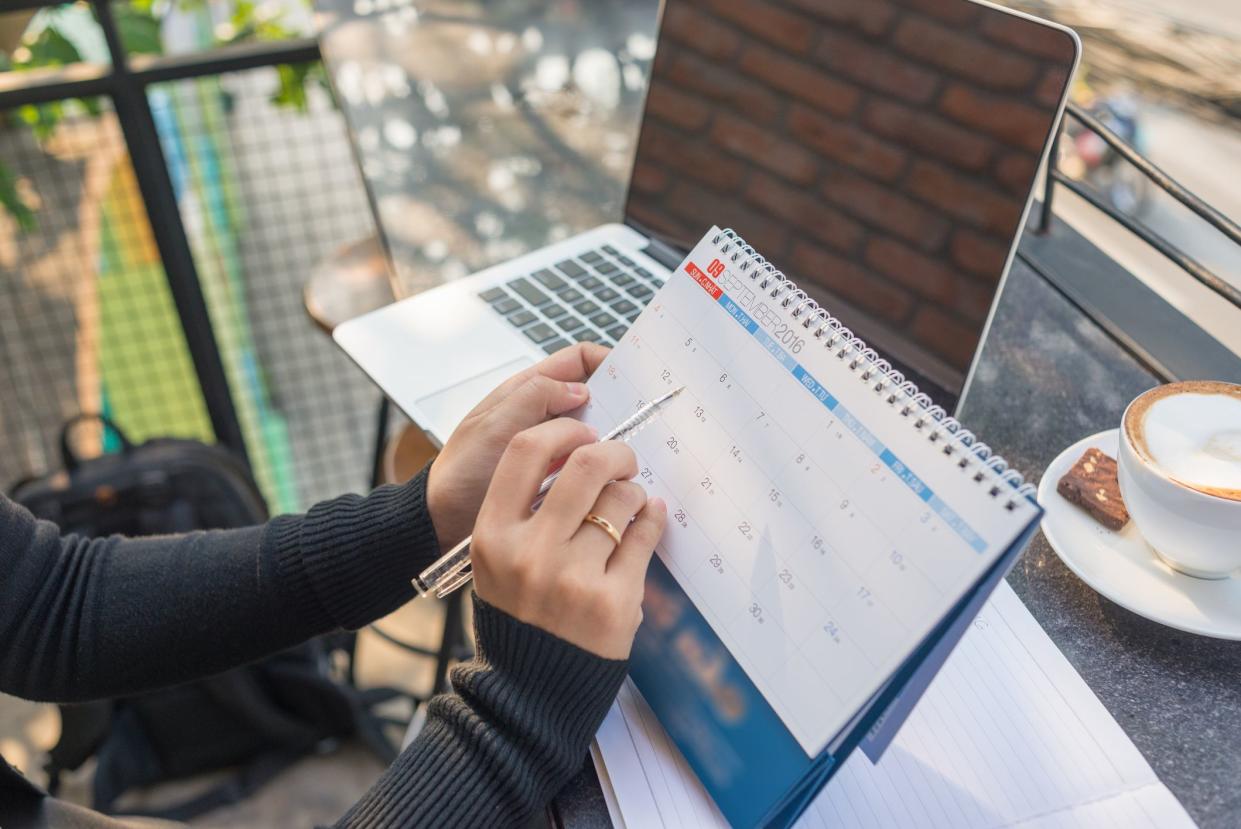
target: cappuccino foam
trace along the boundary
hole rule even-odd
[[[1185,486],[1216,496],[1241,500],[1241,387],[1210,383],[1188,383],[1156,390],[1137,413],[1136,423],[1128,424],[1130,434],[1146,459],[1169,477]]]

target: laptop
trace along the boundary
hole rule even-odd
[[[617,343],[702,233],[714,223],[733,227],[812,296],[950,411],[964,392],[1031,203],[1034,185],[1059,123],[1081,48],[1076,36],[1064,27],[977,0],[890,0],[880,3],[665,0],[623,217],[344,323],[333,332],[337,342],[415,423],[441,444],[476,403],[504,379],[574,342]]]

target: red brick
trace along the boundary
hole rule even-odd
[[[801,99],[819,109],[841,116],[850,115],[862,95],[857,88],[813,66],[786,56],[775,50],[756,44],[751,44],[743,52],[740,64],[743,71],[761,80],[773,88]]]
[[[978,281],[971,279],[962,279],[958,284],[958,297],[954,307],[968,320],[980,323],[986,319],[995,298],[996,292],[994,286],[985,285]]]
[[[981,180],[970,179],[931,161],[916,161],[906,181],[908,191],[951,215],[1003,237],[1015,232],[1024,202]]]
[[[1011,15],[991,14],[984,19],[980,28],[984,35],[1001,45],[1015,49],[1029,55],[1051,61],[1066,64],[1072,61],[1075,48],[1070,34]]]
[[[994,239],[986,237],[965,229],[958,229],[953,235],[949,244],[949,249],[952,260],[959,268],[981,278],[986,282],[994,284],[998,282],[1010,249],[1004,244]]]
[[[772,219],[751,206],[735,195],[704,188],[687,181],[677,181],[663,203],[673,214],[682,217],[693,226],[698,226],[694,240],[707,231],[712,223],[733,228],[749,243],[775,261],[785,251],[790,235],[785,223]]]
[[[814,181],[818,172],[819,162],[815,156],[795,144],[784,139],[732,114],[721,112],[716,115],[710,134],[711,141],[716,145],[757,165],[797,183],[805,185]]]
[[[987,93],[959,84],[952,84],[940,98],[940,110],[960,124],[980,130],[1011,146],[1036,153],[1040,153],[1050,129],[1053,114],[1050,110],[1036,108],[1009,97]]]
[[[747,186],[746,195],[750,202],[782,221],[806,231],[820,241],[842,251],[848,252],[856,247],[863,237],[864,232],[861,226],[853,220],[829,205],[814,193],[788,186],[769,176],[758,173],[752,173]]]
[[[1038,165],[1038,158],[1029,154],[1015,152],[1006,154],[997,161],[995,167],[995,177],[1009,193],[1024,201],[1027,197],[1034,182]]]
[[[770,89],[731,70],[687,53],[682,53],[671,60],[661,79],[674,85],[688,94],[696,94],[746,113],[748,117],[758,120],[771,120],[778,116],[781,104],[778,96],[772,94]]]
[[[781,8],[764,0],[706,0],[706,4],[720,18],[727,20],[736,26],[769,41],[786,52],[803,53],[809,48],[814,34],[818,27],[802,15]]]
[[[963,370],[967,368],[972,360],[981,334],[978,326],[968,324],[930,305],[923,305],[918,310],[914,317],[910,330],[913,337],[950,362],[954,366]]]
[[[738,190],[745,175],[745,165],[736,159],[710,147],[705,140],[698,140],[667,128],[663,123],[648,117],[643,124],[638,155],[647,156],[678,172],[682,176],[688,176],[728,191]]]
[[[1015,231],[1022,207],[1020,202],[996,188],[964,177],[939,164],[920,161],[914,163],[907,181],[908,190],[920,198],[940,208],[945,212],[1004,237]]]
[[[948,235],[950,223],[936,212],[902,196],[899,192],[849,173],[838,172],[830,175],[822,190],[827,199],[845,211],[886,232],[911,242],[922,250],[931,251],[937,249]]]
[[[639,165],[635,165],[631,177],[631,186],[637,192],[645,194],[657,194],[665,190],[668,184],[669,178],[667,171],[650,162]]]
[[[789,0],[792,4],[797,6],[808,14],[825,19],[835,24],[855,28],[871,36],[877,36],[886,32],[897,11],[885,0]]]
[[[933,300],[940,305],[951,305],[956,299],[956,287],[959,277],[952,269],[894,239],[873,234],[867,243],[864,255],[866,263],[873,269],[922,296]]]
[[[687,131],[697,131],[705,126],[710,116],[710,109],[701,99],[684,94],[665,84],[656,84],[649,89],[646,104],[647,112]]]
[[[662,204],[670,214],[680,217],[692,223],[702,223],[709,214],[713,205],[733,197],[728,194],[722,193],[699,186],[687,180],[680,179],[674,181]]]
[[[892,41],[906,54],[987,87],[1007,90],[1026,89],[1038,74],[1038,64],[1030,58],[991,45],[969,32],[956,31],[923,18],[907,17],[898,26]]]
[[[869,44],[854,36],[824,31],[819,47],[815,51],[816,59],[833,70],[863,85],[915,103],[927,103],[934,95],[938,87],[938,78],[936,74],[896,55],[889,49]]]
[[[796,242],[790,259],[799,281],[812,283],[823,287],[862,309],[891,322],[900,323],[907,318],[913,303],[908,293],[847,260],[807,242]]]
[[[872,98],[863,110],[862,121],[866,127],[877,134],[901,143],[924,154],[936,157],[969,170],[984,169],[993,155],[993,142],[977,133],[957,126],[927,111],[911,108],[882,98]]]
[[[660,236],[669,236],[691,248],[706,230],[701,225],[700,217],[691,223],[668,212],[662,198],[653,199],[645,195],[631,192],[629,200],[626,205],[626,214],[649,228],[658,229]]]
[[[1064,96],[1069,74],[1068,69],[1064,67],[1054,67],[1045,71],[1035,91],[1035,99],[1039,104],[1052,109],[1057,108],[1061,100]]]
[[[969,320],[980,321],[985,318],[993,298],[994,288],[983,284],[935,258],[928,257],[893,239],[876,236],[870,239],[866,247],[865,260],[870,267],[945,309],[959,313]]]
[[[875,138],[852,124],[821,115],[803,105],[794,105],[787,116],[790,134],[803,144],[823,156],[887,181],[897,179],[906,166],[908,155],[904,150]]]
[[[734,56],[739,49],[742,39],[740,34],[711,15],[684,3],[669,3],[665,7],[661,25],[661,34],[665,34],[675,41],[686,45],[716,60],[726,61]]]
[[[960,2],[944,2],[944,0],[900,0],[900,4],[908,8],[953,24],[965,24],[976,20],[982,12],[981,8],[970,3]]]

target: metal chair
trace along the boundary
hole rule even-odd
[[[397,293],[384,250],[376,236],[344,246],[317,267],[303,289],[304,306],[312,321],[329,336],[340,323],[396,301]],[[406,481],[436,455],[437,450],[421,430],[409,423],[390,439],[391,401],[382,394],[377,413],[371,477],[371,487]],[[472,654],[464,628],[465,605],[463,591],[458,591],[447,600],[444,632],[438,649],[430,649],[404,641],[373,625],[369,628],[382,639],[414,654],[437,660],[432,694],[446,687],[448,671],[454,661],[469,658]]]

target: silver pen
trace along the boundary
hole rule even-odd
[[[433,593],[439,598],[443,598],[470,582],[472,578],[470,551],[471,535],[455,546],[411,581],[420,598]],[[659,409],[678,395],[686,387],[682,386],[642,406],[632,415],[599,439],[600,442],[614,440],[628,441],[647,423]],[[537,508],[561,472],[557,470],[544,479],[532,504],[532,509]]]

